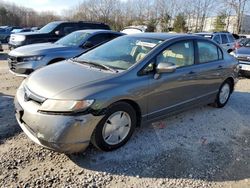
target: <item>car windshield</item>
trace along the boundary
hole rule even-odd
[[[86,40],[90,35],[89,33],[83,32],[74,32],[62,38],[55,43],[55,44],[59,44],[65,46],[78,46],[82,45],[85,40],[86,42]]]
[[[246,42],[244,44],[245,47],[250,47],[250,39],[246,40]]]
[[[84,54],[77,58],[78,61],[90,62],[94,62],[94,63],[103,65],[116,69],[122,70],[126,70],[132,66],[134,64],[138,62],[142,59],[157,45],[162,42],[162,40],[147,38],[124,36],[125,37],[120,37],[102,45],[93,50],[90,51]]]
[[[51,23],[50,23],[46,25],[39,30],[39,32],[44,33],[48,33],[54,30],[59,24],[60,23],[53,22]]]

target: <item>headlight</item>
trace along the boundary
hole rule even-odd
[[[17,42],[21,42],[24,41],[26,37],[23,35],[15,35],[13,40]]]
[[[38,61],[42,60],[44,56],[31,56],[29,57],[23,57],[22,60],[25,61]]]
[[[78,112],[86,110],[87,108],[93,104],[94,100],[84,100],[80,101],[68,100],[57,100],[47,99],[42,105],[40,109],[40,111],[55,112]]]
[[[237,54],[233,51],[229,53],[231,54],[229,55],[231,55],[237,58]]]

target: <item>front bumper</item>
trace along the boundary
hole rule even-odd
[[[38,112],[40,104],[32,100],[28,101],[24,101],[24,91],[22,85],[18,90],[15,98],[16,118],[20,126],[27,136],[36,143],[46,148],[60,152],[67,153],[73,153],[82,151],[88,147],[92,134],[97,124],[103,116],[95,116],[91,114],[75,116],[63,115],[47,114]]]
[[[239,61],[239,75],[243,76],[243,77],[247,76],[248,78],[250,75],[250,62],[243,61]]]
[[[8,58],[8,62],[9,70],[13,73],[17,75],[28,75],[37,69],[41,68],[42,67],[48,63],[46,60],[46,59],[39,61],[31,61],[23,62],[18,60],[19,57],[12,57],[14,56]]]
[[[245,71],[250,72],[250,62],[240,61],[239,60],[239,65],[240,71]]]

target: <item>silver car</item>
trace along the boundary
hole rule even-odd
[[[250,78],[250,39],[245,39],[244,42],[242,41],[240,48],[239,48],[232,52],[230,53],[233,55],[239,60],[240,74],[243,76]]]
[[[200,33],[196,33],[194,34],[199,35],[212,40],[219,44],[229,53],[233,51],[235,47],[236,41],[234,37],[231,33],[227,32],[214,32],[210,33],[202,32]]]
[[[124,34],[118,32],[107,30],[80,30],[72,33],[62,38],[54,43],[47,43],[33,44],[20,47],[15,49],[10,52],[8,60],[9,64],[9,70],[18,76],[26,76],[32,72],[37,69],[45,66],[51,64],[70,58],[77,56],[89,49],[118,37],[124,35]]]
[[[197,105],[210,104],[220,108],[225,105],[234,89],[238,73],[237,60],[214,42],[198,36],[190,35],[184,35],[149,33],[141,33],[143,34],[126,35],[113,40],[98,47],[76,58],[64,61],[38,70],[25,79],[17,91],[15,102],[17,121],[25,133],[36,143],[53,150],[70,153],[84,150],[91,142],[98,148],[105,151],[117,149],[128,141],[136,127],[142,124],[164,118],[169,115]]]

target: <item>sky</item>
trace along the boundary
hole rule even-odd
[[[6,0],[4,1],[10,3],[14,3],[17,5],[23,6],[29,8],[31,8],[37,11],[55,11],[57,14],[62,15],[64,10],[77,5],[77,4],[82,1],[79,0]]]

